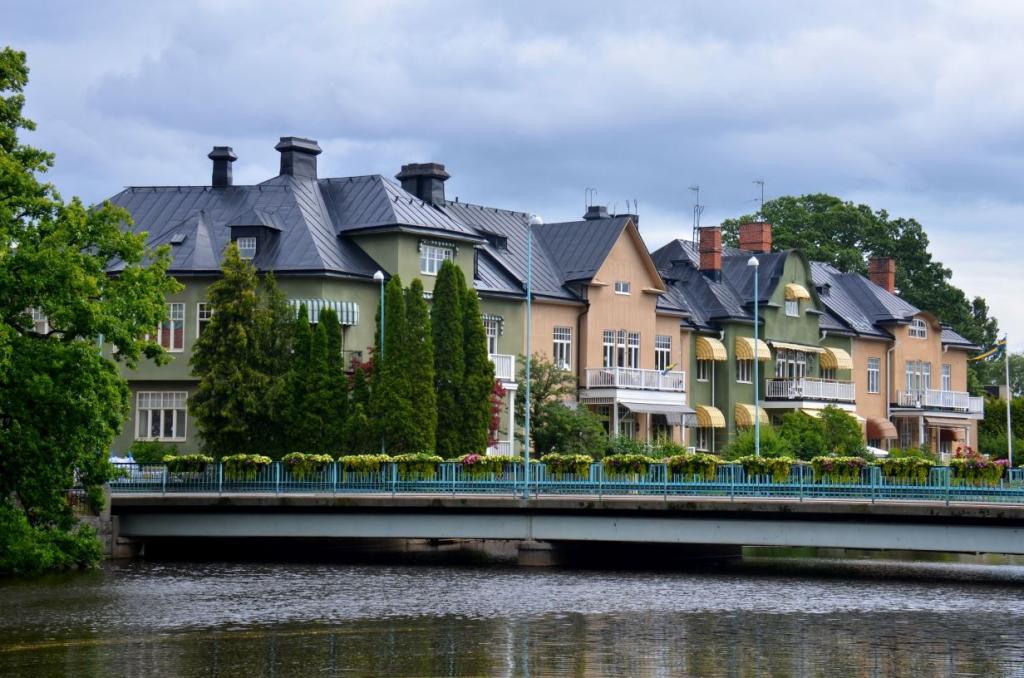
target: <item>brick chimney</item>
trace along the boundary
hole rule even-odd
[[[427,203],[444,205],[445,201],[445,195],[444,182],[451,177],[442,163],[411,163],[402,165],[400,172],[396,176],[404,190],[416,196]]]
[[[771,252],[772,246],[772,228],[771,223],[761,222],[744,223],[739,226],[739,249],[757,253],[767,253]]]
[[[280,152],[280,174],[315,179],[317,178],[317,161],[316,156],[322,152],[316,141],[299,137],[281,137],[279,142],[274,148]]]
[[[699,230],[699,243],[698,248],[700,259],[699,269],[706,275],[715,279],[720,279],[722,264],[722,233],[720,227],[704,227]]]
[[[869,262],[869,279],[874,283],[891,293],[895,293],[896,267],[896,260],[892,257],[872,257]]]
[[[231,147],[225,146],[215,146],[207,156],[213,161],[212,172],[212,187],[219,188],[227,187],[233,185],[232,172],[232,164],[237,158]]]

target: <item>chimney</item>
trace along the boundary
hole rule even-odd
[[[764,222],[753,222],[739,225],[739,249],[757,253],[767,253],[771,252],[772,246],[772,227],[770,223]]]
[[[699,268],[704,274],[717,280],[720,278],[722,266],[722,233],[720,227],[705,227],[699,229],[699,255],[700,259]]]
[[[583,217],[584,220],[595,220],[607,218],[610,216],[606,205],[589,205],[587,211]]]
[[[442,163],[412,163],[402,165],[401,170],[396,176],[405,191],[432,205],[445,204],[444,182],[451,177]]]
[[[279,142],[274,148],[280,152],[280,174],[315,179],[317,178],[317,162],[316,158],[322,151],[315,140],[298,137],[281,137]]]
[[[869,279],[875,284],[883,288],[891,293],[895,293],[896,267],[896,260],[892,257],[872,257],[869,262]]]
[[[225,146],[215,146],[207,156],[213,161],[212,174],[212,186],[215,188],[220,188],[232,186],[233,182],[232,175],[232,164],[237,158],[231,147]]]

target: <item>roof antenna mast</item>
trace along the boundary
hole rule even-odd
[[[700,200],[699,196],[700,190],[700,186],[696,184],[688,188],[695,193],[695,202],[693,206],[693,224],[692,243],[697,244],[699,236],[700,219],[704,209],[704,206],[700,204]]]
[[[763,204],[764,206],[764,190],[765,180],[762,178],[753,181],[753,183],[759,186],[760,190],[759,204],[759,208],[757,217],[759,222],[764,222]]]

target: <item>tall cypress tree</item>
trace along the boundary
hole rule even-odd
[[[483,454],[487,447],[491,417],[491,395],[494,385],[494,367],[488,355],[487,339],[480,308],[478,295],[475,290],[468,288],[462,292],[463,302],[463,332],[465,368],[461,401],[464,421],[462,443],[462,450],[464,454],[472,453]]]
[[[457,456],[462,448],[462,428],[464,424],[460,401],[465,369],[463,346],[462,298],[458,282],[461,272],[452,261],[444,261],[440,269],[434,287],[431,315],[431,325],[434,349],[434,379],[437,405],[436,452],[444,457]]]
[[[424,289],[420,278],[415,278],[405,293],[406,327],[407,336],[404,353],[406,365],[405,369],[410,386],[410,402],[412,410],[413,436],[408,446],[414,451],[432,452],[435,448],[437,419],[437,403],[434,387],[434,354],[429,309],[424,296]]]
[[[307,411],[307,394],[310,386],[308,381],[311,370],[311,359],[312,331],[309,321],[307,308],[304,303],[299,309],[298,316],[293,322],[293,350],[285,385],[282,392],[282,401],[278,409],[281,413],[286,437],[285,448],[287,452],[306,452],[320,424],[319,420],[314,421],[315,414]]]
[[[329,428],[333,407],[330,397],[330,375],[328,369],[327,342],[327,334],[322,317],[312,333],[308,360],[306,361],[307,371],[304,381],[306,388],[303,399],[304,405],[303,409],[304,427],[307,438],[297,444],[304,444],[307,452],[318,453],[329,453],[333,451],[330,446],[330,432]]]
[[[344,445],[343,452],[347,454],[367,454],[379,452],[380,442],[375,429],[369,418],[371,394],[366,364],[354,363],[348,414],[344,427]]]
[[[320,313],[320,324],[325,328],[327,344],[328,401],[330,405],[324,425],[326,430],[326,442],[329,452],[336,455],[343,452],[345,445],[345,425],[348,412],[348,380],[345,373],[342,352],[342,344],[341,329],[336,312],[332,309],[326,309]]]
[[[415,440],[414,424],[410,396],[411,386],[407,369],[407,340],[405,302],[400,279],[396,274],[388,282],[385,289],[383,348],[375,354],[373,389],[371,395],[371,414],[378,429],[378,434],[388,453],[398,453],[422,451],[411,447]]]
[[[272,273],[268,272],[264,277],[258,291],[258,306],[256,320],[256,332],[258,351],[259,368],[270,380],[261,406],[263,423],[261,428],[263,443],[259,451],[276,458],[290,451],[287,415],[288,392],[287,388],[292,358],[292,343],[295,324],[295,312],[278,286]]]

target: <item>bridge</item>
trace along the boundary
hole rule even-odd
[[[314,477],[293,478],[277,463],[245,478],[229,478],[218,463],[198,473],[172,473],[161,467],[138,467],[126,478],[111,484],[112,508],[119,536],[135,540],[216,538],[465,539],[593,543],[697,544],[724,547],[757,546],[792,546],[1024,554],[1024,485],[1017,477],[989,484],[959,482],[946,467],[933,469],[925,482],[912,483],[880,477],[878,468],[868,468],[856,482],[829,483],[798,470],[784,480],[745,476],[738,465],[721,465],[712,479],[674,476],[663,464],[653,464],[643,473],[614,477],[596,463],[585,473],[556,475],[537,464],[526,500],[521,467],[494,474],[468,474],[457,464],[440,464],[434,473],[404,475],[391,463],[372,473],[349,473],[333,464]]]

